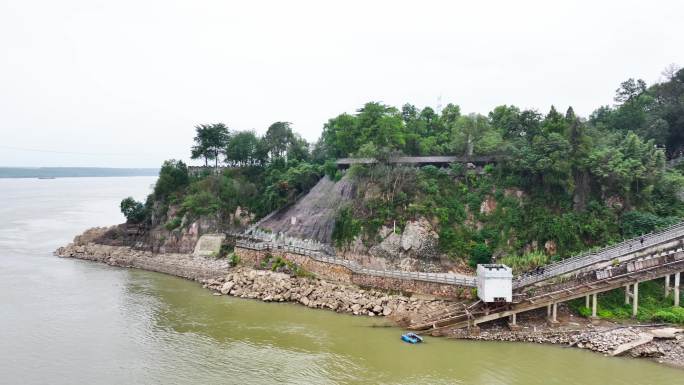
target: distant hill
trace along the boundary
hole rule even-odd
[[[43,178],[76,177],[110,177],[133,176],[157,176],[159,172],[159,168],[109,168],[87,167],[39,167],[35,168],[25,167],[0,167],[0,178]]]

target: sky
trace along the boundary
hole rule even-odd
[[[512,104],[545,112],[553,105],[563,111],[569,106],[585,117],[600,105],[611,105],[616,87],[629,77],[642,78],[650,84],[662,78],[661,72],[670,64],[684,65],[683,1],[670,1],[478,1],[341,1],[69,0],[0,0],[0,166],[59,166],[158,167],[165,158],[188,160],[196,123],[224,122],[233,130],[253,129],[262,134],[274,121],[289,121],[306,140],[316,141],[328,119],[344,112],[352,113],[370,100],[400,107],[407,101],[420,107],[459,104],[463,112],[486,113],[499,104]]]

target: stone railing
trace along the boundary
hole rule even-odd
[[[472,287],[476,287],[476,277],[471,277],[448,273],[439,273],[411,272],[396,270],[374,269],[363,267],[354,261],[327,255],[319,251],[296,246],[284,245],[271,242],[252,242],[241,240],[236,241],[236,247],[260,251],[275,251],[288,252],[306,256],[316,261],[342,266],[355,273],[373,276],[409,280],[413,280],[452,285]]]

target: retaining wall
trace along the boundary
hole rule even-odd
[[[452,299],[457,298],[472,298],[472,288],[446,284],[442,284],[417,280],[382,277],[355,273],[343,266],[314,260],[307,256],[286,252],[269,252],[274,256],[279,256],[292,262],[309,272],[313,273],[318,277],[329,281],[342,283],[353,284],[360,286],[400,292],[420,294]],[[268,251],[246,249],[237,246],[234,251],[240,258],[241,263],[258,269],[268,253]]]

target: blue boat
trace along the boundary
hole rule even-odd
[[[406,333],[401,336],[401,339],[405,342],[413,344],[415,344],[423,342],[423,338],[418,335],[414,333]]]

